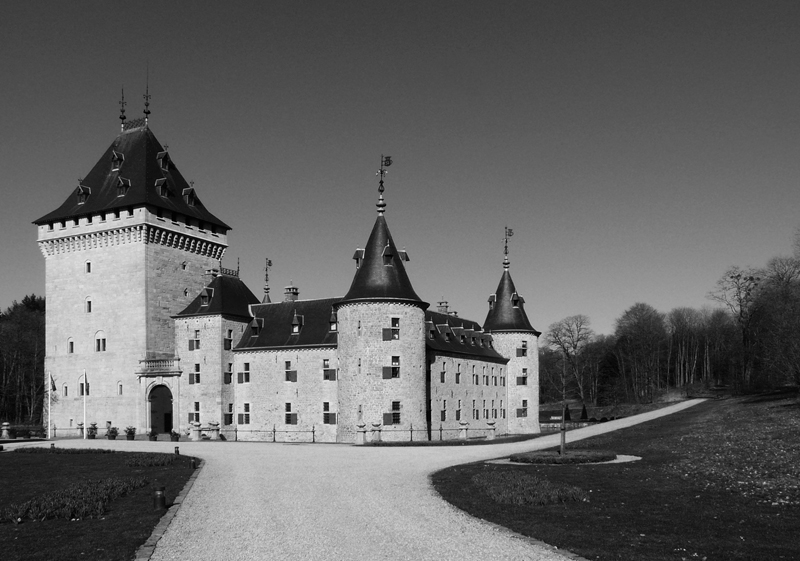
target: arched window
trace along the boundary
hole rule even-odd
[[[90,387],[88,381],[85,376],[81,375],[79,378],[78,389],[79,387],[78,396],[90,395]]]
[[[118,390],[118,395],[121,396],[123,395],[123,386],[121,381],[119,381],[117,386]]]
[[[63,391],[62,393],[63,397],[68,397],[68,386],[69,385],[65,384],[63,386]]]
[[[87,313],[91,313],[92,311],[92,302],[91,297],[86,297],[85,302],[85,312]]]
[[[95,335],[95,352],[106,352],[106,337],[104,331],[98,331]]]
[[[73,338],[69,337],[67,343],[67,353],[69,354],[73,354],[74,352],[74,342]]]

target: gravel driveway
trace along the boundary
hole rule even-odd
[[[573,556],[466,514],[440,499],[429,484],[428,475],[447,466],[553,446],[560,441],[558,433],[531,441],[491,446],[395,448],[370,448],[331,444],[280,444],[264,443],[180,442],[181,453],[201,457],[206,461],[192,488],[156,548],[151,560],[256,560],[291,559],[314,560],[508,560],[517,559],[550,560],[577,559]],[[655,411],[569,432],[568,442],[636,424],[690,407],[702,400],[692,400]],[[118,448],[173,451],[174,443],[97,441],[92,444]]]

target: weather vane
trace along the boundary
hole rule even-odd
[[[261,303],[270,303],[271,301],[269,295],[269,270],[272,266],[272,261],[267,257],[265,268],[265,276],[264,297]]]
[[[378,213],[382,215],[385,210],[386,204],[383,199],[384,185],[384,176],[388,173],[385,168],[392,164],[391,156],[385,156],[381,155],[381,161],[380,168],[376,174],[380,176],[379,187],[379,201],[376,206],[378,207]]]
[[[147,124],[150,112],[149,107],[150,103],[149,102],[151,96],[149,93],[149,64],[148,62],[147,69],[146,88],[146,92],[143,97],[145,101],[144,105],[145,107],[144,111],[145,119],[145,124]]]
[[[121,131],[124,131],[124,127],[126,118],[125,113],[125,107],[127,103],[124,98],[124,88],[123,86],[122,91],[121,99],[119,103],[120,107],[120,115],[119,117],[121,121]]]
[[[509,264],[508,255],[508,239],[513,236],[513,230],[505,226],[504,243],[504,268],[508,268]]]

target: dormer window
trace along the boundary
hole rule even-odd
[[[495,294],[491,294],[488,300],[490,310],[492,310],[494,307],[496,300],[496,296]]]
[[[358,269],[364,257],[364,249],[356,249],[355,254],[354,252],[353,258],[356,262],[356,269]]]
[[[329,320],[329,331],[334,332],[338,331],[338,318],[336,312],[332,312],[332,313]]]
[[[126,195],[131,186],[130,180],[125,178],[119,177],[117,181],[117,196],[122,197]]]
[[[205,288],[200,294],[200,300],[201,306],[207,306],[210,302],[211,298],[213,295],[213,289]]]
[[[299,334],[302,328],[303,324],[303,316],[299,315],[295,312],[292,322],[291,329],[291,333],[294,335]]]
[[[521,305],[520,304],[524,303],[524,299],[516,293],[513,293],[512,298],[511,297],[513,307],[517,308]]]
[[[171,162],[168,152],[162,151],[157,154],[157,158],[159,166],[163,172],[167,172],[170,170],[170,166]]]
[[[86,203],[88,197],[91,193],[91,188],[83,185],[79,185],[76,191],[77,200],[77,204],[81,205]]]
[[[112,150],[112,155],[111,159],[112,165],[112,171],[118,171],[121,167],[121,166],[124,161],[124,155]]]
[[[185,188],[182,192],[183,197],[185,202],[190,206],[195,206],[196,200],[196,196],[195,192],[193,188]]]
[[[398,251],[398,256],[402,262],[403,261],[407,262],[411,260],[410,259],[408,255],[408,253],[405,249]]]
[[[170,193],[168,188],[166,184],[166,179],[163,178],[155,180],[155,184],[156,190],[158,195],[165,198],[169,197]]]
[[[383,258],[383,263],[386,267],[392,265],[392,260],[394,255],[390,246],[387,244],[382,254]]]
[[[262,322],[259,318],[255,318],[250,322],[249,326],[251,330],[251,338],[259,335],[261,330]]]

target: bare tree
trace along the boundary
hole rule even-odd
[[[590,327],[590,319],[584,315],[575,315],[563,319],[550,325],[546,337],[547,344],[552,348],[561,352],[564,360],[564,388],[566,388],[566,378],[571,377],[574,382],[581,401],[586,402],[587,386],[587,365],[583,356],[584,350],[591,340],[594,334]]]

